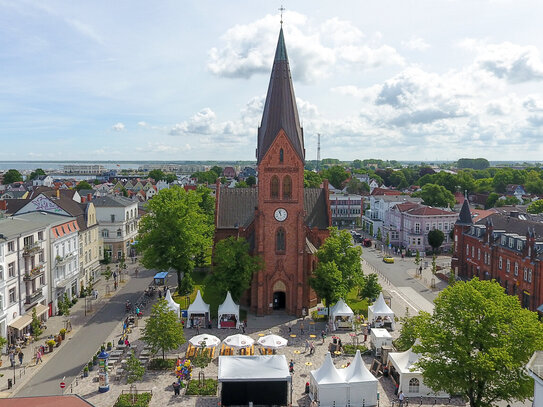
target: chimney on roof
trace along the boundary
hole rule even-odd
[[[60,199],[60,189],[57,189],[56,192],[56,198],[59,199]]]

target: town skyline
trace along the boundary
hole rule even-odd
[[[64,5],[53,2],[46,5],[29,1],[15,4],[1,2],[4,64],[0,136],[4,143],[0,160],[38,160],[126,161],[126,156],[135,161],[253,161],[256,137],[279,28],[279,3],[266,9],[245,1],[230,2],[228,7],[211,3],[181,5],[167,4],[154,9],[144,3],[108,5],[104,3]],[[409,6],[396,1],[392,7],[345,2],[339,7],[321,2],[285,3],[284,22],[285,39],[305,140],[306,160],[316,160],[317,133],[321,133],[321,156],[347,160],[377,158],[405,161],[452,161],[464,157],[484,157],[492,161],[535,161],[542,151],[537,142],[542,133],[543,119],[541,38],[536,16],[543,6],[532,0],[519,5],[505,0],[483,0],[475,2],[451,1],[436,5],[428,0]]]

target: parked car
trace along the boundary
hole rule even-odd
[[[386,256],[383,258],[383,262],[388,263],[394,263],[394,258],[390,256]]]

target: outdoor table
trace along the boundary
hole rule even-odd
[[[265,336],[265,334],[261,333],[259,333],[258,336],[261,337]]]
[[[305,363],[307,366],[311,366],[312,364],[312,362],[307,362]]]
[[[316,338],[316,336],[317,335],[313,334],[308,335],[311,337],[309,338]]]
[[[292,338],[296,338],[296,334],[291,334],[290,337]]]
[[[295,355],[296,354],[300,354],[301,352],[298,350],[294,350]]]

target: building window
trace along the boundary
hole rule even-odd
[[[119,228],[117,231],[117,237],[121,237],[122,235],[122,230]]]
[[[430,229],[430,225],[431,224],[427,223],[426,222],[425,227],[426,232],[428,232]]]
[[[41,241],[43,240],[43,231],[39,231],[38,234],[38,240]]]
[[[113,214],[110,215],[111,221],[111,223],[114,223],[115,221],[115,215]]]
[[[438,225],[438,230],[443,230],[443,227],[442,222],[439,222]]]
[[[15,277],[15,262],[12,262],[8,264],[8,276],[11,277]]]
[[[531,283],[532,281],[532,271],[530,268],[528,271],[528,282]]]
[[[436,228],[436,223],[434,223],[436,222],[432,223],[432,230],[435,230]]]
[[[416,378],[411,378],[409,382],[409,393],[419,393],[419,380]]]
[[[45,279],[45,273],[41,275],[40,278],[40,286],[44,286],[46,284]]]
[[[14,246],[14,241],[10,241],[12,242],[8,242],[7,247],[8,252],[14,252],[15,248],[14,250],[15,244]]]
[[[530,305],[530,294],[526,292],[523,292],[522,302],[522,306],[527,309],[529,309]]]
[[[271,180],[270,189],[271,192],[270,193],[272,199],[275,198],[279,198],[279,179],[277,176],[273,176]]]
[[[276,233],[276,251],[285,251],[286,246],[285,237],[285,232],[283,228],[279,228]]]
[[[466,244],[466,255],[469,256],[469,246],[470,245]]]
[[[523,270],[524,274],[523,272],[523,277],[524,281],[528,281],[528,271],[526,267],[525,266]]]
[[[471,257],[473,257],[474,259],[475,255],[475,248],[476,247],[472,246],[471,251]]]
[[[510,272],[510,261],[508,258],[506,261],[506,272]]]
[[[109,231],[107,230],[102,230],[102,237],[107,238],[109,237]]]
[[[512,248],[513,248],[514,239],[513,238],[509,238],[509,247]]]
[[[449,224],[448,223],[444,223],[444,230],[447,231],[448,231],[449,227]]]
[[[279,154],[279,159],[280,163],[283,163],[284,159],[284,152],[282,148],[281,147]]]
[[[518,276],[518,268],[519,270],[518,264],[519,263],[515,262],[514,267],[514,272],[515,276]]]
[[[477,259],[480,260],[481,254],[480,248],[478,248],[477,251]]]
[[[292,180],[290,176],[288,175],[286,175],[283,180],[283,199],[291,199],[292,197]]]
[[[16,296],[16,288],[14,287],[10,289],[9,290],[9,300],[10,304],[11,304],[15,303],[17,299]]]
[[[517,250],[520,250],[518,251],[522,250],[523,243],[522,240],[518,240],[517,243]]]
[[[506,295],[507,294],[509,294],[509,285],[507,280],[506,279],[504,286]]]
[[[502,261],[502,257],[500,255],[498,263],[498,267],[501,271],[503,265]]]
[[[415,233],[420,233],[421,229],[420,227],[420,223],[415,223]]]

